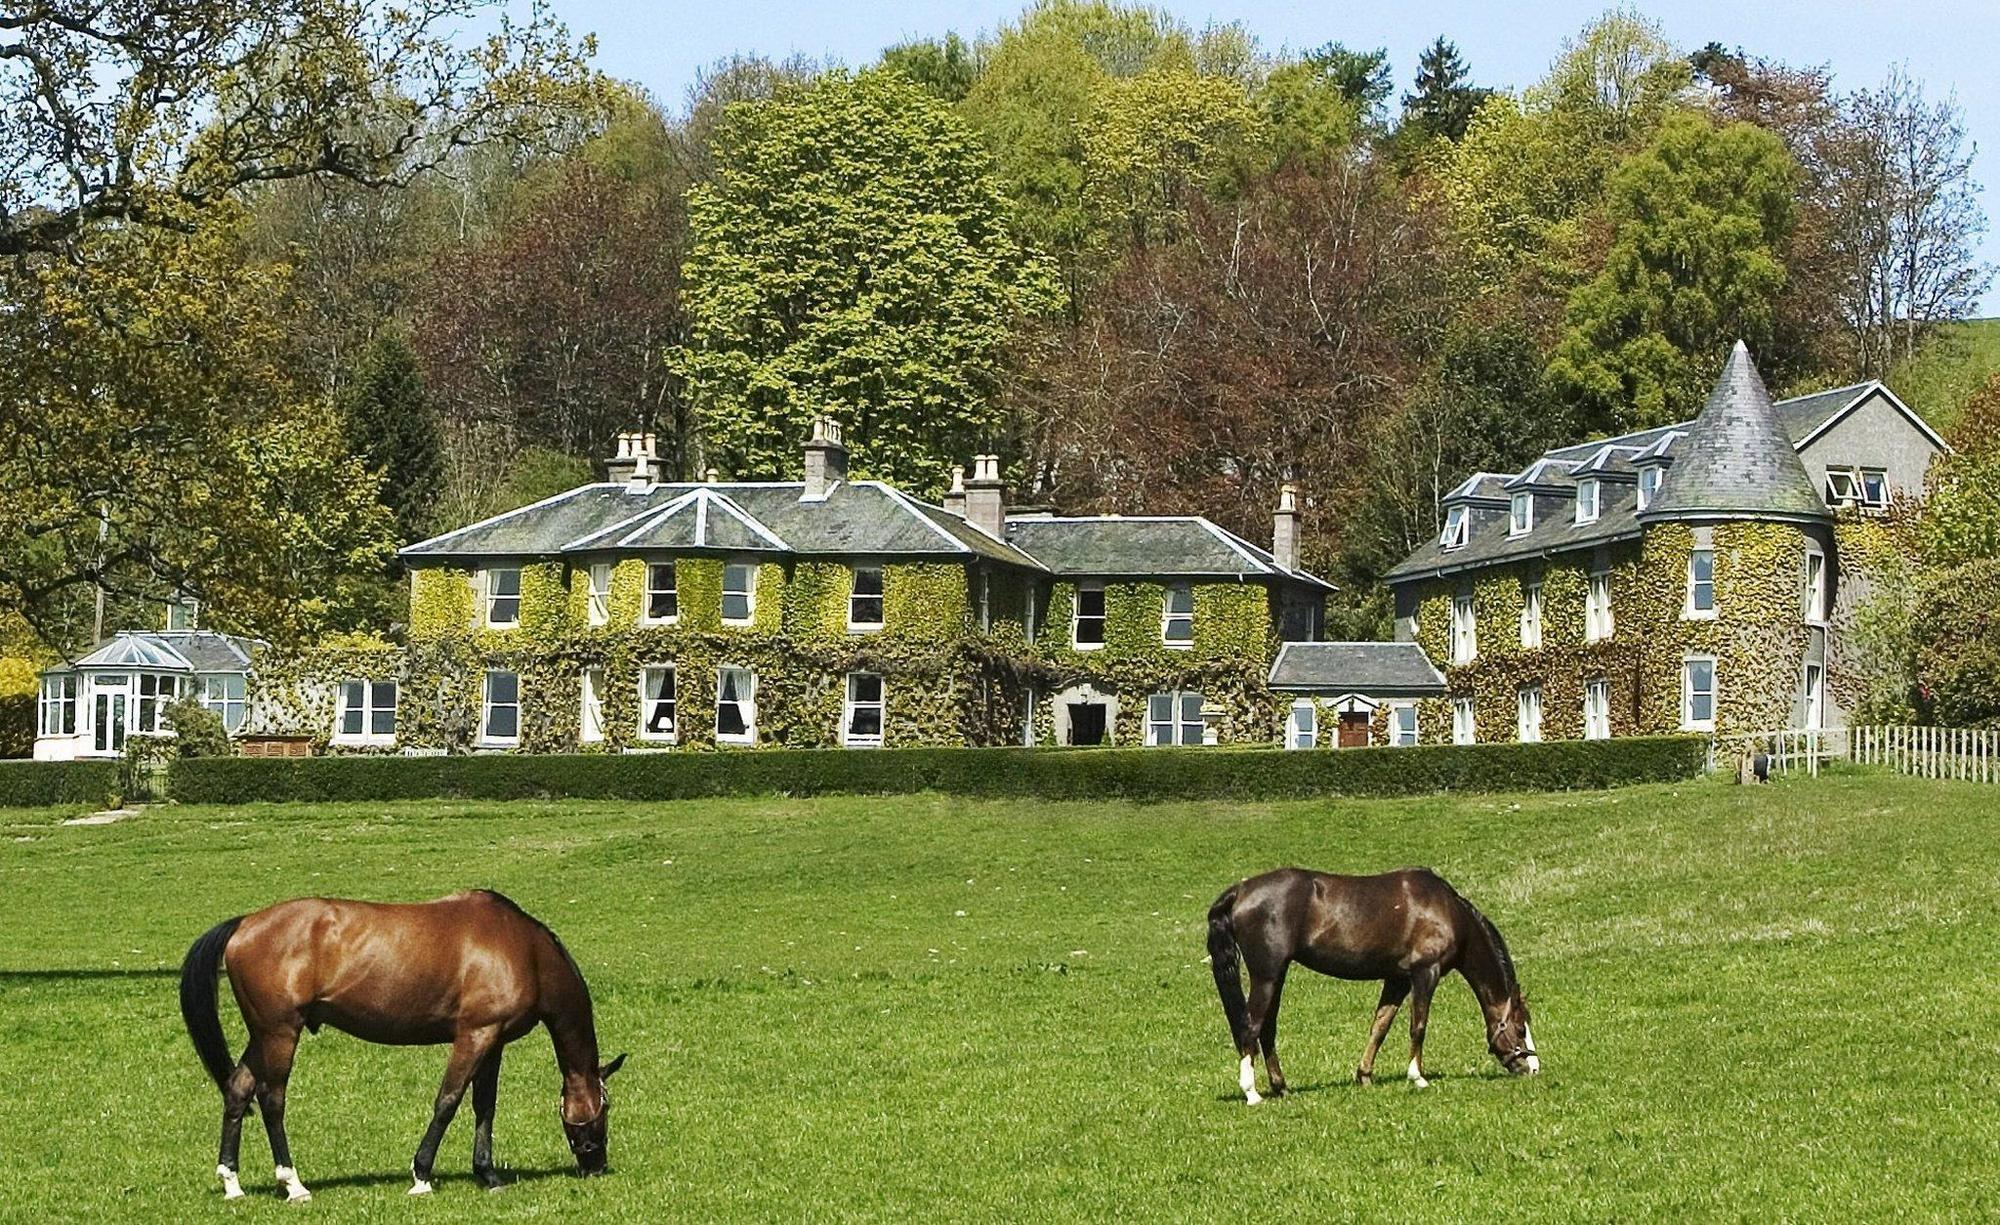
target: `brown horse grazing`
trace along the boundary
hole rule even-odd
[[[224,1099],[218,1172],[228,1199],[243,1195],[237,1175],[241,1123],[254,1095],[264,1119],[280,1186],[294,1202],[311,1198],[292,1165],[284,1127],[286,1085],[301,1031],[328,1025],[368,1041],[393,1045],[452,1044],[431,1122],[414,1156],[412,1195],[429,1193],[435,1152],[470,1082],[476,1119],[472,1171],[483,1187],[498,1187],[490,1139],[503,1047],[543,1023],[550,1032],[561,1077],[560,1116],[581,1174],[599,1174],[606,1168],[609,1099],[603,1084],[626,1057],[600,1067],[590,996],[577,965],[553,932],[497,892],[473,890],[428,903],[399,905],[316,898],[297,899],[221,923],[196,940],[183,963],[180,991],[182,1013],[198,1053]],[[232,1061],[218,1015],[216,979],[224,966],[250,1036],[242,1059]]]
[[[1442,976],[1460,970],[1475,993],[1485,1017],[1490,1050],[1510,1073],[1535,1074],[1541,1067],[1529,1029],[1529,1016],[1504,939],[1490,921],[1437,874],[1419,867],[1364,877],[1335,875],[1288,867],[1251,878],[1226,889],[1209,910],[1208,944],[1214,977],[1239,1058],[1239,1082],[1249,1105],[1262,1101],[1255,1089],[1254,1056],[1261,1044],[1272,1096],[1283,1095],[1286,1087],[1276,1048],[1278,1009],[1287,971],[1293,961],[1330,976],[1352,980],[1384,980],[1376,1017],[1356,1075],[1360,1084],[1371,1082],[1375,1057],[1404,997],[1411,997],[1409,1079],[1419,1088],[1428,1085],[1422,1073],[1422,1050],[1432,995]],[[1238,968],[1239,953],[1253,984],[1246,1003]]]

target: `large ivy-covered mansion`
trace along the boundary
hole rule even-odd
[[[1943,441],[1878,382],[1772,403],[1741,345],[1695,421],[1550,451],[1518,474],[1475,473],[1447,497],[1441,534],[1394,568],[1395,642],[1321,642],[1326,583],[1300,568],[1297,496],[1285,488],[1265,548],[1200,517],[1063,517],[1010,505],[995,456],[980,456],[937,505],[879,481],[849,479],[839,426],[822,419],[803,448],[803,481],[660,480],[649,436],[623,435],[602,480],[405,548],[411,612],[404,637],[288,652],[197,628],[179,605],[165,630],[123,633],[43,677],[37,757],[116,756],[133,736],[166,735],[165,705],[192,694],[218,713],[244,753],[665,751],[756,746],[1281,744],[1292,748],[1542,739],[1829,726],[1841,720],[1841,621],[1863,587],[1872,515],[1919,487]]]

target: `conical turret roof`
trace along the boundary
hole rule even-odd
[[[1823,503],[1778,416],[1745,343],[1737,341],[1706,404],[1676,448],[1674,461],[1658,492],[1638,518],[1643,522],[1695,518],[1732,518],[1832,522],[1832,516]]]

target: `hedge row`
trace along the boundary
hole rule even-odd
[[[0,761],[0,807],[46,807],[82,804],[103,805],[120,791],[118,763],[109,761],[40,762],[32,761]]]
[[[899,794],[929,791],[976,796],[1059,799],[1218,800],[1284,799],[1329,795],[1382,796],[1438,792],[1555,791],[1688,779],[1705,766],[1706,739],[1681,736],[1594,741],[1285,752],[1274,749],[1156,748],[1138,749],[928,748],[870,751],[808,749],[630,755],[499,755],[431,757],[213,758],[174,761],[168,791],[181,802],[210,803],[557,798],[665,800],[738,795]]]

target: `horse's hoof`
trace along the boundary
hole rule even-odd
[[[414,1196],[427,1195],[433,1192],[432,1184],[428,1181],[418,1178],[407,1194]]]
[[[1253,1107],[1263,1101],[1263,1097],[1253,1090],[1249,1090],[1245,1096],[1246,1104]]]
[[[243,1198],[245,1193],[240,1186],[229,1186],[224,1189],[224,1200],[233,1200]]]
[[[1361,1071],[1357,1071],[1356,1076],[1356,1084],[1362,1086],[1367,1086],[1372,1085],[1374,1079],[1371,1073]]]
[[[287,1203],[301,1203],[310,1202],[312,1198],[311,1192],[302,1187],[287,1193]]]

